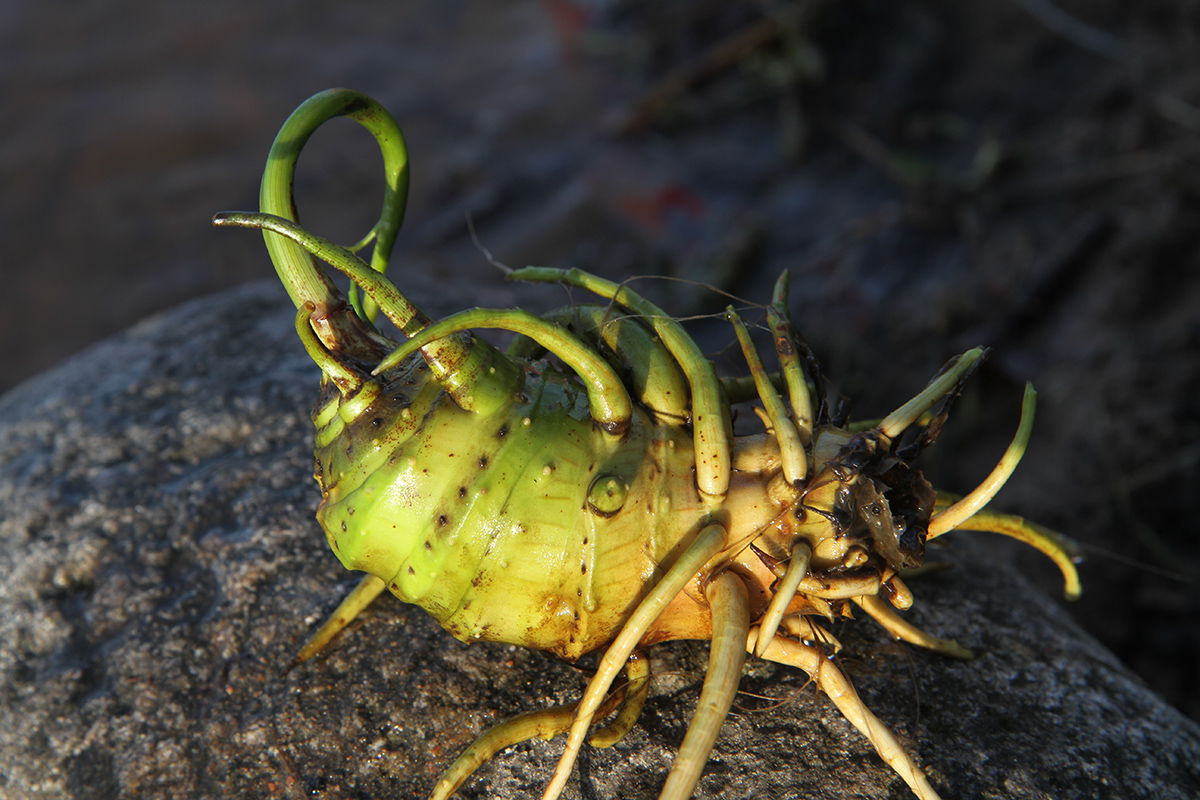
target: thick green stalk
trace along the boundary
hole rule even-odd
[[[404,215],[409,183],[408,158],[404,137],[394,118],[378,103],[365,95],[345,89],[331,89],[310,97],[294,111],[281,128],[270,150],[260,189],[260,208],[262,212],[298,222],[293,192],[296,165],[300,152],[311,135],[322,124],[335,116],[347,116],[364,126],[378,141],[384,162],[386,184],[382,212],[372,231],[375,243],[370,267],[383,274]],[[334,305],[338,291],[301,245],[264,229],[264,240],[281,279],[298,309],[309,301],[319,308]],[[368,297],[359,305],[356,291],[352,291],[352,302],[362,318],[373,321],[377,307]]]

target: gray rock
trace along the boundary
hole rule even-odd
[[[313,516],[318,497],[311,477],[309,407],[318,378],[292,331],[292,309],[277,286],[251,285],[153,318],[0,397],[0,798],[417,797],[428,791],[440,770],[484,728],[514,713],[578,697],[588,672],[512,646],[457,643],[419,610],[384,597],[312,663],[287,671],[299,643],[354,583],[329,553]],[[1200,795],[1200,729],[1162,702],[1046,598],[967,534],[956,534],[934,554],[957,566],[917,582],[912,620],[936,634],[955,637],[980,657],[959,663],[890,642],[869,620],[840,627],[845,666],[868,705],[891,726],[945,797],[1188,798]],[[860,736],[793,669],[751,663],[735,715],[727,722],[698,796],[709,798],[897,798],[911,795]],[[702,642],[658,647],[654,695],[634,733],[612,750],[584,750],[568,798],[653,798],[677,749],[698,693],[707,648]],[[537,741],[498,756],[462,791],[465,797],[535,796],[549,776],[562,744]]]

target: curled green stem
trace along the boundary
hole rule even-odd
[[[378,223],[372,228],[375,244],[370,265],[377,273],[385,272],[392,248],[404,216],[409,183],[408,158],[404,137],[394,118],[376,101],[360,93],[344,89],[331,89],[310,97],[292,113],[279,131],[270,150],[260,189],[260,211],[298,223],[293,191],[296,165],[302,148],[318,127],[333,117],[346,116],[364,126],[378,142],[384,162],[386,184],[382,210]],[[308,301],[319,307],[334,304],[337,291],[322,269],[318,268],[302,246],[265,228],[264,241],[281,278],[298,309]],[[378,311],[371,298],[361,298],[356,287],[351,287],[351,302],[360,317],[373,322]],[[359,244],[364,244],[371,238],[370,234]]]
[[[513,331],[531,338],[561,359],[582,377],[587,386],[591,415],[607,433],[622,435],[628,427],[632,413],[631,401],[627,391],[613,367],[597,352],[567,330],[520,309],[492,309],[476,308],[449,316],[423,329],[383,359],[373,372],[378,375],[396,366],[418,349],[426,347],[452,333],[473,328],[498,328]]]

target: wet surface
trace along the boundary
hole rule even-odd
[[[813,3],[779,23],[763,24],[759,6],[722,3],[611,4],[548,2],[410,3],[380,12],[372,4],[124,5],[71,10],[25,1],[0,11],[0,236],[5,246],[0,313],[5,388],[92,341],[186,298],[272,273],[256,236],[209,229],[213,211],[255,206],[258,175],[273,133],[295,105],[317,90],[341,84],[372,94],[393,112],[407,132],[413,161],[413,198],[393,270],[452,298],[464,282],[486,287],[489,303],[543,308],[562,303],[562,292],[510,287],[470,242],[463,217],[469,210],[485,245],[504,263],[582,266],[615,277],[651,273],[711,283],[761,303],[780,269],[793,270],[793,314],[837,386],[855,399],[855,417],[882,415],[954,353],[981,342],[996,348],[992,360],[960,403],[926,467],[946,489],[963,491],[985,474],[1014,429],[1022,384],[1032,379],[1042,394],[1039,420],[1028,458],[996,504],[1065,531],[1090,547],[1083,599],[1069,610],[1171,703],[1200,718],[1200,557],[1193,500],[1200,477],[1200,70],[1195,62],[1197,9],[1181,3],[1061,3],[1064,9],[1119,40],[1073,25],[1054,31],[1019,4]],[[372,222],[381,189],[371,142],[348,122],[319,132],[301,164],[298,191],[302,218],[331,239],[354,241]],[[724,301],[674,283],[640,282],[638,286],[679,315],[718,311]],[[699,321],[697,333],[714,353],[732,340],[724,322]],[[1052,568],[1002,546],[1053,596]]]

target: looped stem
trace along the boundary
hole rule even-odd
[[[315,130],[328,120],[338,116],[347,116],[365,127],[379,144],[384,163],[386,186],[380,218],[372,230],[375,245],[370,264],[373,270],[383,274],[404,216],[409,184],[408,156],[404,137],[396,121],[381,105],[366,95],[346,89],[331,89],[315,95],[304,102],[291,114],[278,133],[270,150],[260,189],[260,211],[298,223],[293,191],[296,164],[302,149]],[[297,307],[311,302],[318,306],[333,304],[337,291],[324,272],[316,266],[306,251],[296,243],[264,229],[264,240],[276,269]],[[350,300],[360,317],[373,323],[378,308],[370,298],[360,298],[356,287],[352,287]],[[365,244],[372,237],[369,233],[359,244]]]

